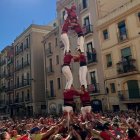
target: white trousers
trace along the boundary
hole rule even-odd
[[[64,45],[64,54],[66,50],[67,53],[68,52],[69,52],[70,49],[69,40],[67,33],[63,33],[62,35],[61,33],[61,39]]]
[[[87,66],[80,66],[79,71],[79,76],[80,84],[85,86],[86,90],[87,88],[87,79],[86,78],[88,70],[87,71]]]
[[[81,112],[84,118],[85,118],[86,114],[91,112],[91,106],[84,106],[86,107],[81,107]]]
[[[62,69],[62,71],[66,79],[66,84],[65,89],[70,89],[73,82],[73,78],[72,73],[69,66],[63,66]]]
[[[64,106],[63,109],[64,112],[73,112],[73,108],[70,106]]]
[[[79,39],[77,41],[78,49],[80,49],[82,53],[83,51],[84,53],[84,38],[85,37],[81,36],[77,38]]]

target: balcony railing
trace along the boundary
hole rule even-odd
[[[29,61],[25,61],[23,64],[23,67],[29,66],[30,65]]]
[[[52,67],[48,67],[47,69],[47,73],[53,73],[54,71]]]
[[[0,78],[5,78],[6,77],[6,73],[1,73],[0,76]]]
[[[94,33],[93,32],[93,25],[89,25],[91,24],[83,26],[83,33],[86,35]]]
[[[0,100],[0,106],[5,106],[6,105],[6,101],[4,100]]]
[[[15,89],[27,86],[30,86],[31,85],[30,80],[29,82],[25,82],[21,83],[15,85]]]
[[[120,101],[127,101],[140,100],[140,89],[132,89],[130,90],[126,90],[118,91],[118,96]]]
[[[124,41],[128,39],[128,31],[127,30],[123,33],[118,33],[118,41],[120,42]]]
[[[25,102],[31,102],[32,100],[32,98],[30,97],[25,97]]]
[[[87,60],[88,64],[92,63],[97,62],[96,55],[96,53],[91,52],[87,52]]]
[[[7,65],[13,64],[14,61],[13,58],[11,58],[7,61]]]
[[[88,85],[88,90],[90,94],[99,93],[100,92],[99,83],[94,83],[96,84],[92,84]]]
[[[24,65],[20,64],[16,66],[15,70],[18,71],[22,69],[24,67],[22,66]]]
[[[124,62],[121,61],[116,64],[117,66],[117,70],[118,74],[121,74],[130,72],[137,71],[136,64],[136,60],[134,59],[130,59]]]
[[[29,49],[29,45],[27,44],[24,45],[24,49],[25,51],[28,47]]]
[[[52,55],[53,53],[50,49],[46,49],[46,53],[47,57]]]
[[[82,3],[80,3],[79,6],[79,10],[80,12],[89,7],[88,6],[86,3],[85,5]]]
[[[6,92],[13,91],[14,90],[14,86],[8,86],[10,87],[6,87],[5,91],[6,89]]]
[[[9,72],[6,74],[6,78],[12,77],[14,74],[15,73]]]
[[[6,60],[1,60],[0,65],[1,66],[6,64]]]
[[[19,49],[14,53],[17,55],[21,53],[22,51],[23,53],[23,48]]]

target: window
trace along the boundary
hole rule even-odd
[[[57,81],[58,89],[61,89],[61,83],[60,78],[57,78]]]
[[[128,47],[123,49],[122,48],[121,53],[122,57],[128,60],[130,60],[128,59],[132,56],[130,47]]]
[[[20,47],[20,51],[23,51],[23,43],[21,43]]]
[[[19,87],[19,77],[17,77],[17,87]]]
[[[52,64],[52,59],[49,59],[49,72],[52,72],[53,71]]]
[[[23,56],[22,58],[22,69],[23,67]]]
[[[50,80],[50,96],[53,97],[54,97],[54,91],[53,80]]]
[[[58,40],[59,39],[55,38],[55,46],[58,46]]]
[[[111,54],[107,54],[106,57],[107,67],[111,67],[112,65],[112,61]]]
[[[123,40],[127,39],[127,31],[125,21],[122,21],[118,23],[119,37],[119,41],[123,41]]]
[[[96,82],[96,75],[95,71],[91,72],[90,71],[91,83],[91,84],[95,84]]]
[[[138,14],[138,19],[140,23],[140,11]]]
[[[56,64],[59,64],[59,56],[57,54],[56,59]]]
[[[115,85],[114,83],[110,83],[111,93],[115,93],[116,92]]]
[[[27,64],[29,61],[28,58],[29,60],[29,55],[27,53]]]
[[[30,100],[30,96],[29,89],[27,91],[27,95],[26,100]]]
[[[88,7],[88,0],[82,0],[83,8],[84,9]]]
[[[24,101],[24,91],[22,91],[21,100],[22,101]]]
[[[29,40],[30,39],[26,38],[26,46],[28,49],[29,45]]]
[[[88,63],[96,62],[96,52],[95,48],[93,48],[92,42],[91,42],[87,44],[87,55]]]
[[[84,18],[84,25],[86,26],[90,25],[90,23],[89,16],[88,16]]]
[[[24,85],[24,75],[22,75],[22,85]]]
[[[64,10],[62,13],[62,24],[64,21],[64,17],[66,13]]]
[[[27,74],[27,85],[31,84],[30,83],[30,76],[28,72]]]
[[[48,44],[49,53],[51,53],[51,43]]]
[[[108,30],[106,28],[104,31],[103,29],[103,34],[104,40],[107,40],[109,38],[108,34]]]

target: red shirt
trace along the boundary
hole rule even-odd
[[[64,104],[68,104],[66,103],[70,104],[73,104],[73,97],[75,96],[79,96],[79,94],[76,90],[70,89],[68,90],[67,90],[63,93],[64,95]]]
[[[84,54],[80,54],[79,56],[80,66],[86,66],[86,58]]]
[[[64,57],[63,62],[64,60],[64,65],[70,65],[71,61],[73,57],[71,54],[66,54]]]
[[[107,132],[103,131],[100,133],[100,135],[103,139],[104,140],[110,140],[111,138],[109,134]]]
[[[88,92],[86,91],[84,91],[84,94],[80,94],[80,98],[83,106],[90,106],[90,96]]]

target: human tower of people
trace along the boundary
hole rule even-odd
[[[64,55],[63,62],[62,71],[66,79],[66,84],[64,92],[64,105],[63,110],[69,113],[71,111],[73,111],[74,97],[75,96],[80,96],[81,102],[82,104],[81,111],[83,115],[84,118],[85,116],[85,115],[91,111],[90,101],[90,97],[88,92],[87,91],[87,82],[86,78],[87,74],[87,67],[86,58],[84,50],[84,34],[80,25],[78,22],[78,18],[76,12],[76,4],[75,6],[74,2],[70,8],[65,7],[65,9],[67,12],[67,13],[64,17],[65,20],[63,26],[62,25],[62,30],[61,39],[64,45]],[[74,89],[73,84],[73,77],[70,66],[72,61],[73,59],[75,63],[76,62],[79,62],[80,65],[79,70],[79,78],[81,89],[82,90],[78,90]],[[76,51],[77,51],[77,55],[72,55],[71,53],[69,40],[68,33],[69,30],[74,30],[77,34],[78,38],[77,42],[77,46]]]

